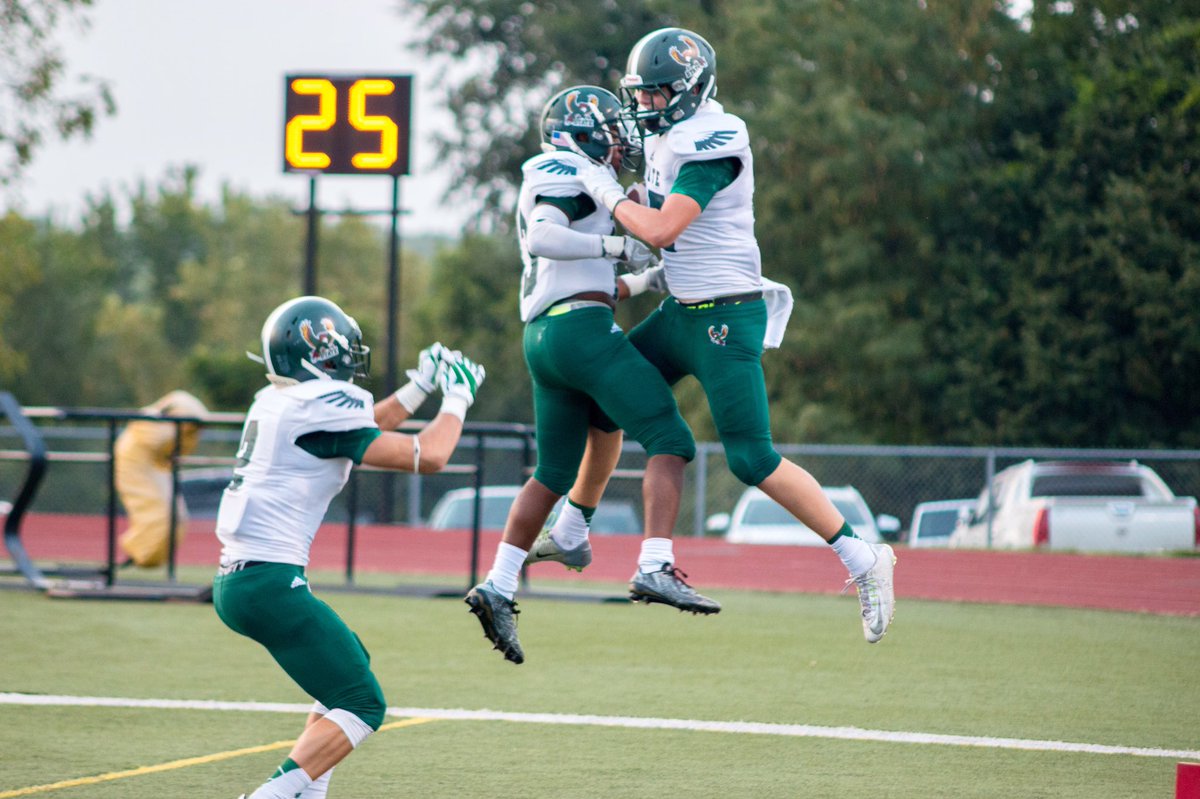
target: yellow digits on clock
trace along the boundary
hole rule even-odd
[[[353,166],[363,169],[387,169],[397,160],[398,146],[398,128],[394,121],[386,116],[370,115],[366,114],[366,97],[374,95],[390,95],[395,91],[395,85],[391,80],[381,79],[361,79],[352,84],[349,91],[349,119],[352,126],[359,131],[380,133],[380,147],[378,152],[358,152],[351,159]]]
[[[324,152],[305,152],[303,137],[306,131],[326,131],[332,127],[336,118],[336,89],[330,81],[325,79],[297,79],[292,82],[292,90],[299,95],[318,95],[318,113],[314,115],[297,115],[287,123],[285,138],[286,160],[295,167],[301,169],[323,169],[330,165],[330,157]]]

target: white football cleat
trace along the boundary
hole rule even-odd
[[[892,548],[886,544],[870,545],[877,556],[874,565],[865,572],[847,581],[847,588],[851,583],[856,586],[862,610],[862,623],[864,635],[868,643],[878,642],[885,634],[894,617],[895,605],[894,582],[894,566],[897,560]]]

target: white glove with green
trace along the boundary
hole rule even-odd
[[[440,342],[436,342],[419,352],[417,367],[406,371],[409,382],[395,392],[396,399],[411,413],[416,411],[436,386],[438,368],[444,355],[449,352]]]
[[[660,265],[648,269],[638,274],[622,275],[619,279],[625,283],[629,290],[629,297],[636,296],[647,291],[653,291],[661,293],[668,291],[664,267]]]
[[[595,165],[590,168],[585,168],[581,170],[578,176],[584,187],[595,202],[607,208],[611,213],[619,203],[628,200],[624,188],[618,183],[610,166],[606,165]]]
[[[630,236],[617,236],[602,236],[603,255],[625,264],[628,271],[634,274],[638,274],[658,264],[658,257],[647,245],[637,239]]]
[[[466,410],[473,404],[479,387],[485,379],[486,372],[483,366],[462,355],[459,351],[447,351],[440,363],[437,374],[438,383],[443,395],[443,401],[439,412],[452,414],[465,421]]]

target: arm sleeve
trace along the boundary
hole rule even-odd
[[[683,194],[695,200],[703,210],[717,192],[731,184],[736,178],[740,170],[740,162],[735,156],[705,161],[692,161],[683,165],[671,189],[671,193]]]
[[[530,254],[557,260],[573,260],[585,258],[595,258],[603,255],[603,243],[600,236],[594,233],[583,233],[569,228],[569,217],[558,207],[539,202],[535,209],[526,236],[526,243]]]
[[[305,434],[299,437],[296,442],[298,446],[313,456],[324,459],[340,457],[350,458],[355,464],[361,464],[363,455],[371,443],[383,433],[376,427],[339,432],[317,431]]]

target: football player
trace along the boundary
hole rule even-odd
[[[716,56],[712,46],[699,34],[680,28],[664,28],[647,34],[633,46],[620,89],[644,139],[646,205],[632,200],[606,165],[595,165],[580,175],[595,203],[609,210],[626,231],[661,251],[669,298],[629,334],[630,341],[673,384],[688,374],[697,378],[704,390],[732,472],[746,485],[756,486],[828,541],[844,563],[859,594],[864,635],[871,644],[883,637],[894,614],[893,551],[887,544],[875,545],[859,539],[807,471],[783,457],[773,448],[761,358],[764,346],[778,346],[790,307],[790,292],[773,282],[770,287],[788,294],[778,313],[768,314],[753,215],[754,174],[747,125],[717,103]]]
[[[246,353],[266,366],[269,385],[258,392],[246,416],[232,481],[222,495],[216,529],[222,546],[219,570],[212,583],[216,614],[229,628],[262,644],[286,672],[315,702],[302,734],[272,777],[250,795],[250,799],[324,798],[332,768],[381,724],[387,706],[362,642],[334,611],[311,592],[305,571],[312,542],[331,500],[346,485],[353,463],[427,474],[443,468],[459,441],[465,416],[485,375],[483,367],[437,343],[423,351],[405,386],[379,402],[353,381],[368,374],[369,354],[357,322],[334,303],[321,297],[305,296],[283,303],[270,314],[261,331],[261,354]],[[414,412],[436,385],[443,393],[439,414],[416,436],[394,431]]]
[[[660,285],[661,271],[648,247],[633,238],[615,234],[610,210],[595,203],[578,179],[589,168],[618,169],[630,146],[621,129],[621,101],[601,87],[585,85],[565,89],[550,98],[541,115],[542,153],[523,163],[516,222],[524,264],[520,287],[520,315],[525,324],[523,351],[532,380],[538,457],[536,470],[514,501],[490,573],[465,596],[488,638],[507,660],[520,664],[525,658],[517,636],[515,595],[524,562],[557,561],[577,570],[586,567],[593,558],[584,519],[594,508],[619,455],[620,429],[639,442],[649,455],[644,478],[645,539],[631,590],[635,597],[705,614],[719,612],[720,606],[683,583],[669,550],[679,508],[684,466],[695,456],[694,441],[661,374],[634,349],[612,317],[617,300]],[[574,490],[566,507],[580,522],[557,537],[538,536],[556,502],[572,488],[589,445],[589,462],[603,462],[601,478],[592,491]],[[617,279],[618,262],[632,272]]]

